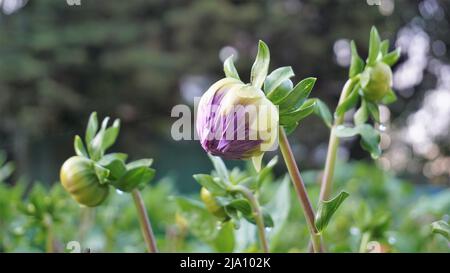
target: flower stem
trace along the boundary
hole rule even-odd
[[[231,191],[238,192],[242,194],[249,202],[251,206],[253,211],[253,215],[255,219],[256,224],[258,228],[258,232],[261,245],[262,249],[263,249],[264,253],[269,253],[269,245],[266,236],[265,231],[265,227],[260,205],[258,201],[252,192],[244,186],[236,185],[231,188]]]
[[[336,127],[340,125],[344,122],[344,114],[338,115],[340,116],[335,115],[335,119],[330,134],[326,161],[324,171],[322,178],[321,188],[320,193],[320,200],[324,201],[329,199],[332,188],[332,184],[335,166],[338,147],[339,145],[339,139],[336,134]],[[338,106],[342,103],[352,90],[354,85],[356,81],[355,79],[349,79],[344,86],[340,96]]]
[[[138,189],[133,189],[132,194],[136,208],[138,213],[141,230],[146,244],[149,252],[152,253],[157,253],[158,251],[157,249],[155,237],[153,233],[152,229],[142,197]]]
[[[368,232],[364,232],[362,235],[360,246],[359,252],[362,253],[366,253],[367,251],[368,244],[371,236],[372,235]]]
[[[314,252],[322,252],[321,241],[321,237],[317,230],[314,223],[315,219],[315,214],[308,196],[305,185],[301,176],[285,132],[281,126],[279,127],[280,147],[281,151],[286,165],[292,181],[294,185],[298,198],[303,209],[310,233]]]
[[[44,217],[44,222],[46,234],[46,252],[49,253],[54,253],[55,251],[54,247],[53,228],[53,222],[51,216],[47,214],[45,214]]]

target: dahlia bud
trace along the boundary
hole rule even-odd
[[[228,219],[228,217],[226,213],[224,208],[218,204],[217,200],[215,198],[206,188],[202,187],[200,192],[200,196],[208,211],[214,215],[215,216],[222,220],[224,220]]]
[[[367,66],[361,75],[361,83],[363,90],[364,96],[371,101],[377,102],[384,97],[388,93],[392,86],[392,72],[390,66],[382,62],[378,62],[373,66]]]
[[[109,191],[108,185],[101,183],[96,173],[94,161],[82,156],[73,156],[64,162],[61,168],[60,175],[60,179],[63,186],[78,203],[90,207],[98,206],[105,200],[108,195]]]
[[[196,123],[197,132],[202,146],[204,150],[213,155],[222,157],[226,159],[248,159],[252,158],[257,161],[261,159],[264,152],[275,149],[277,144],[278,114],[278,110],[275,106],[265,95],[262,90],[252,85],[246,84],[237,79],[231,78],[225,78],[213,84],[204,94],[200,100],[198,107],[198,111]]]

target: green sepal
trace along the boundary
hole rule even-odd
[[[234,78],[238,80],[240,80],[240,78],[237,70],[234,64],[234,60],[233,62],[234,57],[235,56],[231,55],[224,61],[224,72],[226,76],[227,77]]]
[[[264,91],[267,95],[267,97],[271,100],[272,97],[274,92],[284,81],[288,80],[295,75],[291,67],[289,66],[285,66],[287,67],[281,67],[271,72],[267,77],[264,82]]]
[[[268,47],[264,42],[260,40],[258,46],[258,52],[254,63],[251,69],[251,74],[250,81],[253,86],[259,89],[261,89],[267,75],[270,61],[270,52]]]

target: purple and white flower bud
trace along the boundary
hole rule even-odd
[[[197,131],[201,144],[205,151],[213,155],[222,157],[226,159],[249,159],[251,158],[260,160],[264,152],[277,149],[278,123],[279,116],[277,107],[265,96],[262,90],[233,78],[225,78],[213,84],[203,95],[199,103],[196,124]]]

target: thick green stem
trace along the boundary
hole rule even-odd
[[[321,188],[320,193],[320,200],[324,201],[329,199],[332,188],[332,184],[335,166],[337,153],[339,145],[339,139],[336,134],[336,127],[340,125],[344,122],[344,114],[336,115],[333,126],[330,133],[327,155],[324,171],[322,178]],[[344,86],[339,101],[338,106],[342,103],[352,90],[355,83],[355,79],[349,79]]]
[[[136,208],[138,213],[141,230],[146,244],[149,252],[152,253],[157,253],[158,251],[157,249],[155,237],[153,233],[152,229],[147,213],[144,202],[140,193],[139,190],[135,189],[132,192],[132,194]]]
[[[314,223],[315,219],[315,214],[308,196],[305,185],[301,176],[294,157],[285,132],[283,128],[279,126],[279,136],[280,148],[286,165],[295,189],[299,200],[304,212],[306,220],[310,233],[314,252],[322,252],[321,243],[321,237],[317,230]]]
[[[259,237],[262,249],[263,249],[264,253],[269,253],[269,245],[266,236],[265,231],[265,227],[262,213],[261,208],[257,199],[254,195],[250,190],[243,186],[237,185],[237,186],[232,186],[231,191],[237,192],[243,195],[249,202],[252,208],[253,214],[258,230]]]
[[[44,217],[44,222],[46,234],[46,252],[49,253],[54,253],[55,251],[54,247],[53,230],[53,222],[51,216],[46,214]]]
[[[371,236],[372,235],[368,232],[364,232],[366,233],[363,233],[361,240],[359,252],[362,253],[366,253],[367,251],[368,244]]]

